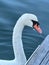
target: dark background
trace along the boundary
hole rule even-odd
[[[41,45],[41,43],[44,39],[49,33],[49,0],[0,0],[0,59],[4,59],[9,60],[14,59],[14,56],[12,44],[12,36],[13,28],[17,20],[22,14],[26,13],[30,13],[35,14],[38,18],[40,25],[43,31],[43,34],[41,35],[36,32],[37,31],[31,30],[33,29],[29,27],[25,27],[23,31],[23,35],[22,36],[23,42],[25,53],[27,57],[27,60],[33,52],[37,47],[40,43]]]

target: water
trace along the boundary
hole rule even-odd
[[[22,40],[23,38],[22,42],[23,41],[24,48],[27,59],[28,59],[33,52],[37,47],[40,43],[41,45],[41,43],[44,39],[49,33],[49,0],[0,0],[0,59],[10,60],[15,58],[14,57],[14,56],[12,44],[12,36],[13,28],[17,20],[22,14],[28,12],[26,13],[31,13],[35,14],[38,18],[40,23],[40,25],[43,31],[43,34],[41,35],[36,32],[37,31],[31,30],[33,29],[29,27],[25,27],[23,31]]]

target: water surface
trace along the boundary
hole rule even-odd
[[[43,34],[41,35],[36,32],[37,31],[31,30],[33,29],[29,27],[25,27],[23,31],[22,38],[23,43],[25,52],[27,59],[28,59],[33,52],[37,47],[40,43],[41,45],[41,43],[44,39],[49,33],[49,0],[0,0],[0,59],[4,59],[9,60],[14,59],[14,56],[12,44],[12,36],[13,28],[16,22],[21,15],[25,13],[30,13],[34,14],[38,17],[40,25],[43,31]]]

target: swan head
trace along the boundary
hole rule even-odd
[[[37,32],[42,33],[42,31],[39,24],[38,20],[36,15],[28,13],[27,13],[23,15],[24,18],[22,19],[26,22],[23,23],[28,26],[33,27]]]

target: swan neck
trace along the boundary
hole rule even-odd
[[[21,65],[23,64],[23,65],[24,65],[23,63],[27,62],[26,61],[26,59],[23,47],[22,40],[22,33],[24,26],[22,22],[18,21],[15,26],[13,32],[13,47],[14,51],[15,59],[17,59],[20,64]],[[22,64],[21,64],[21,63],[22,63]]]

